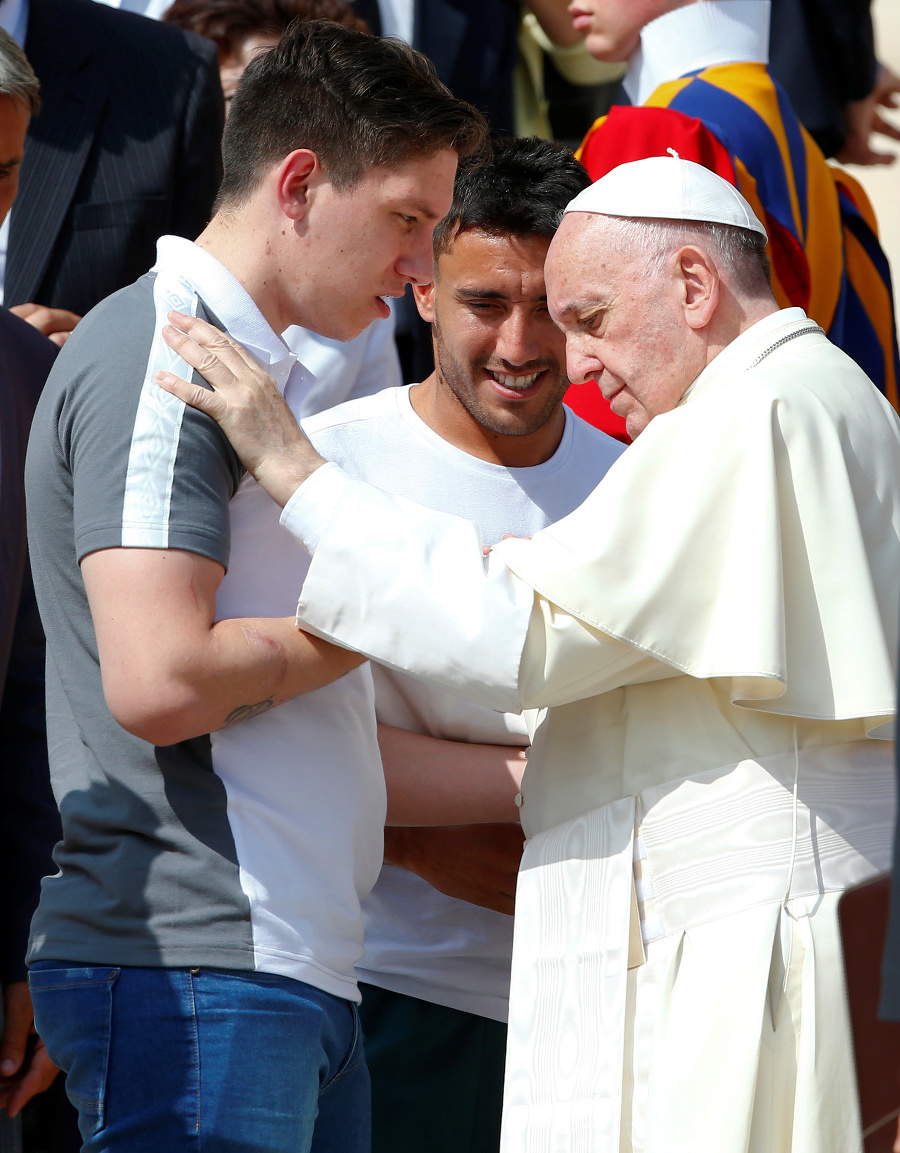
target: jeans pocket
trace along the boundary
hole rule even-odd
[[[62,963],[56,968],[52,963],[38,962],[29,973],[36,1029],[46,1045],[50,1057],[66,1074],[66,1091],[79,1113],[79,1127],[85,1140],[102,1129],[111,1035],[113,989],[120,971],[110,966],[85,967]]]
[[[332,1078],[322,1086],[322,1093],[354,1072],[364,1058],[363,1040],[359,1014],[357,1005],[349,1001],[344,1003],[351,1013],[351,1027],[350,1040],[343,1059]]]

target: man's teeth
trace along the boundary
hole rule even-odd
[[[534,383],[541,372],[536,372],[526,376],[514,376],[497,373],[491,373],[496,381],[505,387],[516,390],[524,390]]]

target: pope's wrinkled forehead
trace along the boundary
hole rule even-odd
[[[554,314],[576,308],[587,298],[595,299],[599,295],[608,295],[631,261],[622,259],[623,255],[612,239],[617,226],[614,219],[597,214],[582,212],[570,212],[565,215],[550,245],[545,264],[545,280],[550,311]]]
[[[613,218],[594,213],[584,212],[568,212],[564,216],[551,242],[548,254],[548,265],[559,256],[570,257],[574,251],[581,251],[586,248],[596,256],[602,259],[606,250],[610,247],[610,238],[617,225]]]

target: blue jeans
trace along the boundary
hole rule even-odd
[[[85,1153],[368,1153],[370,1142],[369,1082],[355,1005],[296,980],[263,973],[208,969],[170,969],[87,966],[67,961],[34,962],[30,977],[36,1024],[53,1060],[67,1073],[67,1091],[78,1112]]]

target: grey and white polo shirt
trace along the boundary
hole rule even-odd
[[[152,374],[163,366],[185,376],[188,370],[159,336],[170,308],[207,316],[241,342],[273,376],[289,402],[305,393],[309,378],[234,277],[213,257],[185,239],[164,237],[154,270],[96,307],[76,329],[55,364],[37,411],[27,463],[30,538],[37,591],[48,640],[48,720],[52,777],[65,832],[55,854],[60,873],[44,881],[28,958],[145,966],[213,966],[271,972],[303,980],[336,995],[357,999],[353,966],[362,953],[360,903],[380,871],[385,802],[368,665],[335,683],[227,730],[170,747],[155,747],[121,730],[104,703],[95,637],[79,565],[92,550],[120,547],[184,549],[211,558],[228,568],[217,599],[217,617],[291,615],[309,562],[306,553],[279,525],[279,509],[246,474],[214,423],[155,387]]]

